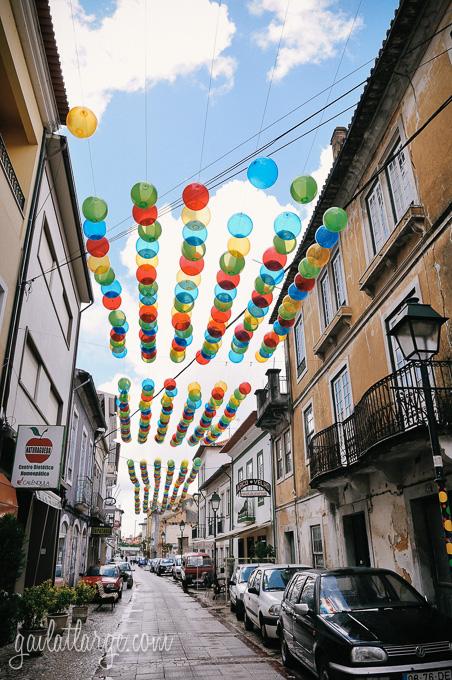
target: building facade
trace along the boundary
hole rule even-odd
[[[271,424],[274,409],[262,398],[257,416],[273,434],[276,477],[276,518],[279,560],[295,560],[317,566],[370,565],[394,569],[444,610],[452,612],[452,584],[446,556],[418,365],[406,362],[396,342],[387,334],[403,302],[413,295],[448,318],[452,312],[452,269],[450,200],[452,180],[450,137],[451,114],[446,105],[452,76],[450,28],[446,30],[448,2],[414,1],[400,4],[348,129],[338,128],[333,135],[334,162],[275,308],[279,305],[319,227],[325,210],[334,205],[346,207],[349,223],[303,305],[285,347],[289,388],[287,398],[279,396],[281,411]],[[451,468],[452,377],[450,325],[442,330],[440,352],[428,366],[448,485]],[[293,471],[283,470],[275,441],[288,424],[294,460]]]

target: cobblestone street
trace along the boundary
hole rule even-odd
[[[202,604],[203,596],[186,595],[172,579],[158,577],[137,567],[134,574],[136,584],[132,590],[124,591],[122,602],[111,613],[108,606],[100,612],[91,611],[88,621],[82,630],[92,640],[96,634],[104,641],[111,635],[117,636],[110,653],[96,647],[90,651],[65,650],[58,653],[46,650],[41,657],[24,660],[22,669],[12,670],[7,662],[15,653],[12,646],[3,649],[0,655],[0,679],[39,680],[50,677],[66,680],[86,679],[107,680],[114,678],[125,680],[151,680],[176,678],[233,678],[237,680],[254,679],[299,678],[297,674],[289,673],[283,668],[275,649],[265,650],[260,644],[258,636],[247,632],[228,615],[223,617],[221,607],[215,607],[214,614]],[[148,648],[137,649],[141,639],[148,641]]]

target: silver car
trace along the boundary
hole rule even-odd
[[[230,607],[231,611],[236,613],[237,620],[243,620],[244,616],[244,595],[247,583],[251,575],[256,568],[260,566],[272,566],[269,564],[251,563],[253,564],[242,564],[237,566],[229,583]]]

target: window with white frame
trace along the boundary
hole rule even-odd
[[[390,230],[384,202],[382,186],[379,180],[376,181],[366,197],[366,201],[370,230],[372,244],[373,254],[377,253],[385,242],[390,234]]]
[[[389,155],[390,156],[397,154],[393,160],[388,165],[386,170],[392,201],[392,206],[396,223],[398,223],[410,205],[414,203],[416,199],[416,195],[411,166],[407,148],[400,150],[402,145],[400,138],[397,139]]]
[[[303,413],[304,434],[305,446],[305,456],[308,461],[309,459],[309,446],[313,436],[315,432],[313,407],[311,403],[306,408]]]
[[[314,525],[310,527],[311,538],[311,542],[312,562],[314,568],[324,568],[325,565],[324,560],[324,556],[322,534],[320,525]]]
[[[338,248],[326,267],[325,265],[322,276],[319,279],[319,289],[321,305],[321,314],[324,327],[328,326],[339,308],[346,304],[346,291],[343,271],[342,256]]]
[[[74,465],[77,440],[78,429],[79,423],[79,415],[76,409],[74,408],[71,421],[71,429],[70,442],[66,467],[66,479],[68,483],[72,483],[73,477],[73,471]]]
[[[353,409],[351,389],[348,367],[346,365],[332,381],[332,390],[336,422],[341,422],[351,415]]]
[[[238,471],[238,480],[239,482],[243,480],[243,468],[240,468]]]
[[[280,479],[283,475],[283,456],[282,451],[283,445],[282,438],[280,437],[275,440],[275,449],[276,467],[276,471],[277,479]]]
[[[252,459],[246,462],[246,478],[249,479],[253,477],[253,461]]]
[[[58,396],[51,380],[33,343],[29,337],[27,337],[24,347],[21,366],[20,381],[33,402],[45,419],[47,423],[55,425],[59,423],[61,405],[61,401]]]
[[[61,328],[66,341],[69,341],[72,323],[72,314],[64,286],[50,234],[46,221],[44,219],[39,247],[38,258],[42,268]]]
[[[86,477],[87,460],[88,438],[88,434],[85,428],[83,426],[81,441],[80,456],[79,477]]]
[[[226,504],[225,513],[226,517],[229,517],[230,513],[230,490],[228,487],[226,490]]]
[[[301,313],[294,327],[295,348],[296,352],[297,370],[297,376],[301,375],[305,371],[306,367],[306,355],[305,342],[304,325],[303,316]]]
[[[285,469],[285,473],[288,474],[292,472],[292,456],[291,441],[291,437],[290,430],[286,430],[283,436],[284,444],[284,451]]]
[[[259,451],[257,454],[256,460],[257,466],[257,478],[263,480],[264,478],[264,460],[263,451]],[[264,503],[264,497],[259,497],[258,500],[258,506],[262,506]]]

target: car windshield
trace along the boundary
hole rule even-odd
[[[188,567],[195,567],[210,566],[212,563],[210,558],[206,556],[189,556],[186,561]]]
[[[162,559],[161,562],[161,564],[169,565],[174,563],[173,559]]]
[[[129,563],[120,563],[118,565],[121,571],[131,571],[131,567]]]
[[[345,611],[368,609],[388,608],[425,605],[425,602],[419,594],[401,579],[390,574],[382,573],[363,573],[361,574],[329,575],[321,577],[320,594],[320,614],[330,614]]]
[[[110,565],[105,565],[100,568],[100,574],[101,576],[112,577],[116,577],[117,575],[117,570],[116,566]]]
[[[88,568],[86,574],[88,576],[98,576],[100,573],[100,568],[97,566],[92,566]]]
[[[247,566],[240,571],[239,582],[241,583],[247,583],[251,575],[256,568],[255,566]]]
[[[297,570],[296,568],[282,568],[278,569],[269,569],[264,571],[262,589],[265,591],[284,591],[288,583],[292,576]]]

